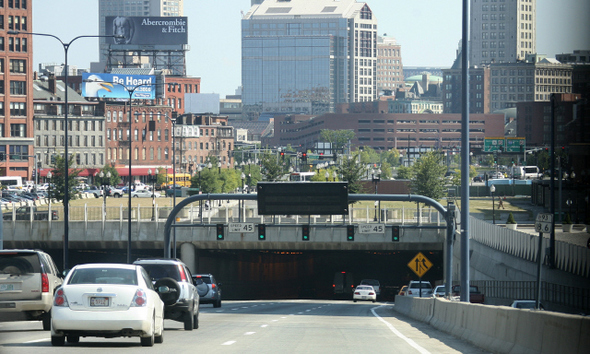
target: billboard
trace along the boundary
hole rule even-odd
[[[132,99],[155,99],[156,85],[156,81],[155,76],[147,75],[133,75],[119,74],[97,73],[83,73],[82,78],[82,97],[130,99],[130,93]]]
[[[188,40],[187,17],[137,17],[115,16],[107,16],[105,19],[105,35],[112,36],[118,36],[118,38],[108,38],[106,42],[116,48],[117,45],[123,46],[144,45],[184,45],[188,44]]]

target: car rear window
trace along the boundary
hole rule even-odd
[[[137,275],[136,271],[132,269],[106,268],[99,269],[94,267],[93,269],[75,269],[67,284],[113,284],[134,285],[138,285]]]
[[[374,286],[379,285],[379,281],[378,280],[370,279],[366,279],[361,281],[361,284],[368,285],[370,285]]]
[[[198,276],[198,275],[195,277],[196,281],[202,280],[201,281],[206,284],[211,284],[211,278],[207,276]]]
[[[172,278],[178,281],[181,281],[178,266],[174,264],[140,264],[148,273],[153,282],[166,277]]]
[[[420,284],[422,289],[431,289],[431,285],[428,283],[411,283],[410,286],[412,288],[420,288]]]
[[[7,252],[5,253],[0,253],[0,273],[2,274],[19,275],[36,273],[40,273],[41,269],[39,257],[36,253],[26,252]]]

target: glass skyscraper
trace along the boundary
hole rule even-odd
[[[368,5],[351,0],[296,0],[286,1],[268,0],[259,5],[254,5],[242,20],[242,99],[245,111],[251,119],[261,116],[277,114],[319,114],[333,111],[336,103],[374,100],[377,94],[376,83],[376,60],[377,24]]]

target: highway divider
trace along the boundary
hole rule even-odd
[[[518,309],[505,306],[498,306],[475,304],[447,300],[442,298],[416,298],[405,296],[396,296],[394,309],[399,312],[412,318],[427,323],[440,330],[449,333],[486,350],[496,353],[517,353],[521,354],[534,353],[587,353],[590,346],[590,317],[545,311]]]

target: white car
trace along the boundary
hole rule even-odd
[[[409,281],[408,288],[406,292],[406,296],[415,297],[432,297],[433,290],[430,282],[426,281]]]
[[[375,290],[372,286],[368,285],[360,285],[358,286],[357,286],[353,293],[353,301],[356,302],[359,300],[370,301],[375,302],[377,297],[376,291]]]
[[[446,293],[446,286],[444,285],[437,285],[432,293],[433,298],[434,297],[445,297]]]
[[[158,198],[160,197],[160,193],[156,192],[152,192],[146,189],[141,189],[143,190],[139,190],[133,191],[131,193],[131,197],[139,197],[152,198],[153,194],[156,198]]]
[[[78,343],[81,337],[89,336],[110,338],[139,336],[142,346],[151,346],[155,343],[163,343],[164,321],[164,304],[145,269],[139,265],[117,264],[96,264],[76,265],[68,274],[62,286],[55,292],[51,314],[51,343],[55,346],[64,346],[66,338],[69,343]],[[170,290],[162,287],[159,291],[165,293]]]

